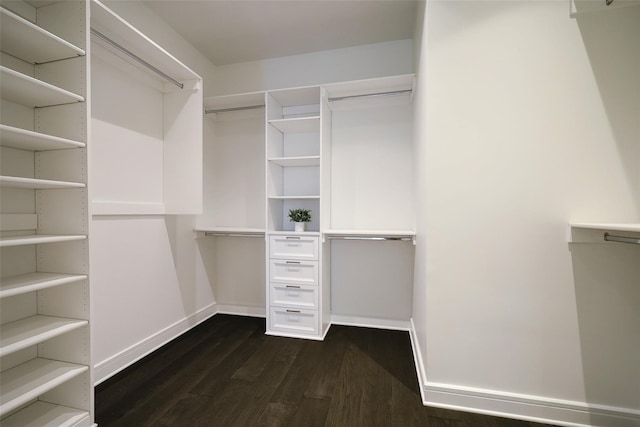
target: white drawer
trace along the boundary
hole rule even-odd
[[[270,305],[274,306],[302,308],[316,310],[318,305],[318,300],[317,287],[304,285],[280,284],[272,283],[270,290]]]
[[[270,238],[270,258],[287,259],[318,260],[318,236],[280,235],[272,235]]]
[[[279,331],[304,334],[318,334],[318,316],[316,311],[301,309],[289,309],[285,308],[271,307],[270,310],[270,330]]]
[[[310,285],[317,285],[318,281],[318,261],[297,261],[272,259],[270,262],[269,274],[270,282]]]

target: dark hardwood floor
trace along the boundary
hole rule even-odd
[[[95,388],[96,421],[100,427],[186,426],[190,427],[211,426],[379,426],[494,427],[503,426],[533,427],[541,424],[434,408],[424,407],[421,402],[408,333],[355,327],[332,326],[324,342],[266,336],[264,319],[223,315],[217,315]]]

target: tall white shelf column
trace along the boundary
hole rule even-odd
[[[93,386],[91,365],[88,236],[87,154],[88,136],[88,83],[87,79],[88,3],[76,1],[48,1],[33,3],[17,1],[4,3],[0,13],[2,63],[0,80],[2,111],[0,127],[1,175],[1,265],[0,291],[1,316],[0,345],[1,369],[0,424],[8,426],[88,426],[93,424]]]

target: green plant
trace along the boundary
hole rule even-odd
[[[309,222],[312,220],[311,211],[307,209],[303,209],[299,208],[300,209],[290,209],[289,212],[289,216],[290,222]]]

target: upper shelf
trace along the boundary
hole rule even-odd
[[[0,124],[0,145],[24,150],[35,151],[43,151],[76,148],[82,148],[86,146],[84,143],[68,139],[17,128]]]
[[[29,189],[59,189],[80,188],[84,188],[87,186],[83,183],[75,182],[60,181],[40,179],[8,176],[0,176],[0,187]]]
[[[91,0],[91,29],[99,32],[107,37],[112,41],[123,47],[143,61],[172,78],[180,82],[191,80],[202,80],[197,74],[153,41],[97,0]],[[128,61],[132,59],[121,53],[108,49]]]
[[[30,107],[43,107],[61,104],[80,102],[84,101],[84,97],[68,91],[5,67],[0,66],[1,94],[2,98],[16,103]]]
[[[311,117],[305,117],[281,119],[270,120],[269,123],[281,132],[284,133],[301,133],[318,132],[320,128],[320,116],[313,116]]]
[[[264,107],[265,103],[265,92],[253,92],[244,94],[209,97],[204,99],[204,105],[205,113],[209,114],[212,113],[234,111]]]
[[[37,64],[86,55],[84,50],[45,30],[25,19],[4,8],[0,8],[1,17],[0,26],[0,37],[2,40],[2,50],[6,53],[30,63]]]
[[[406,105],[411,102],[413,93],[415,78],[413,74],[406,75],[394,76],[337,83],[325,85],[326,93],[332,110],[358,108],[362,107],[375,106]]]
[[[283,167],[295,167],[320,166],[320,156],[302,156],[300,157],[285,157],[269,158],[268,161]]]
[[[640,223],[570,223],[570,226],[576,228],[594,229],[608,231],[615,231],[640,232]]]

